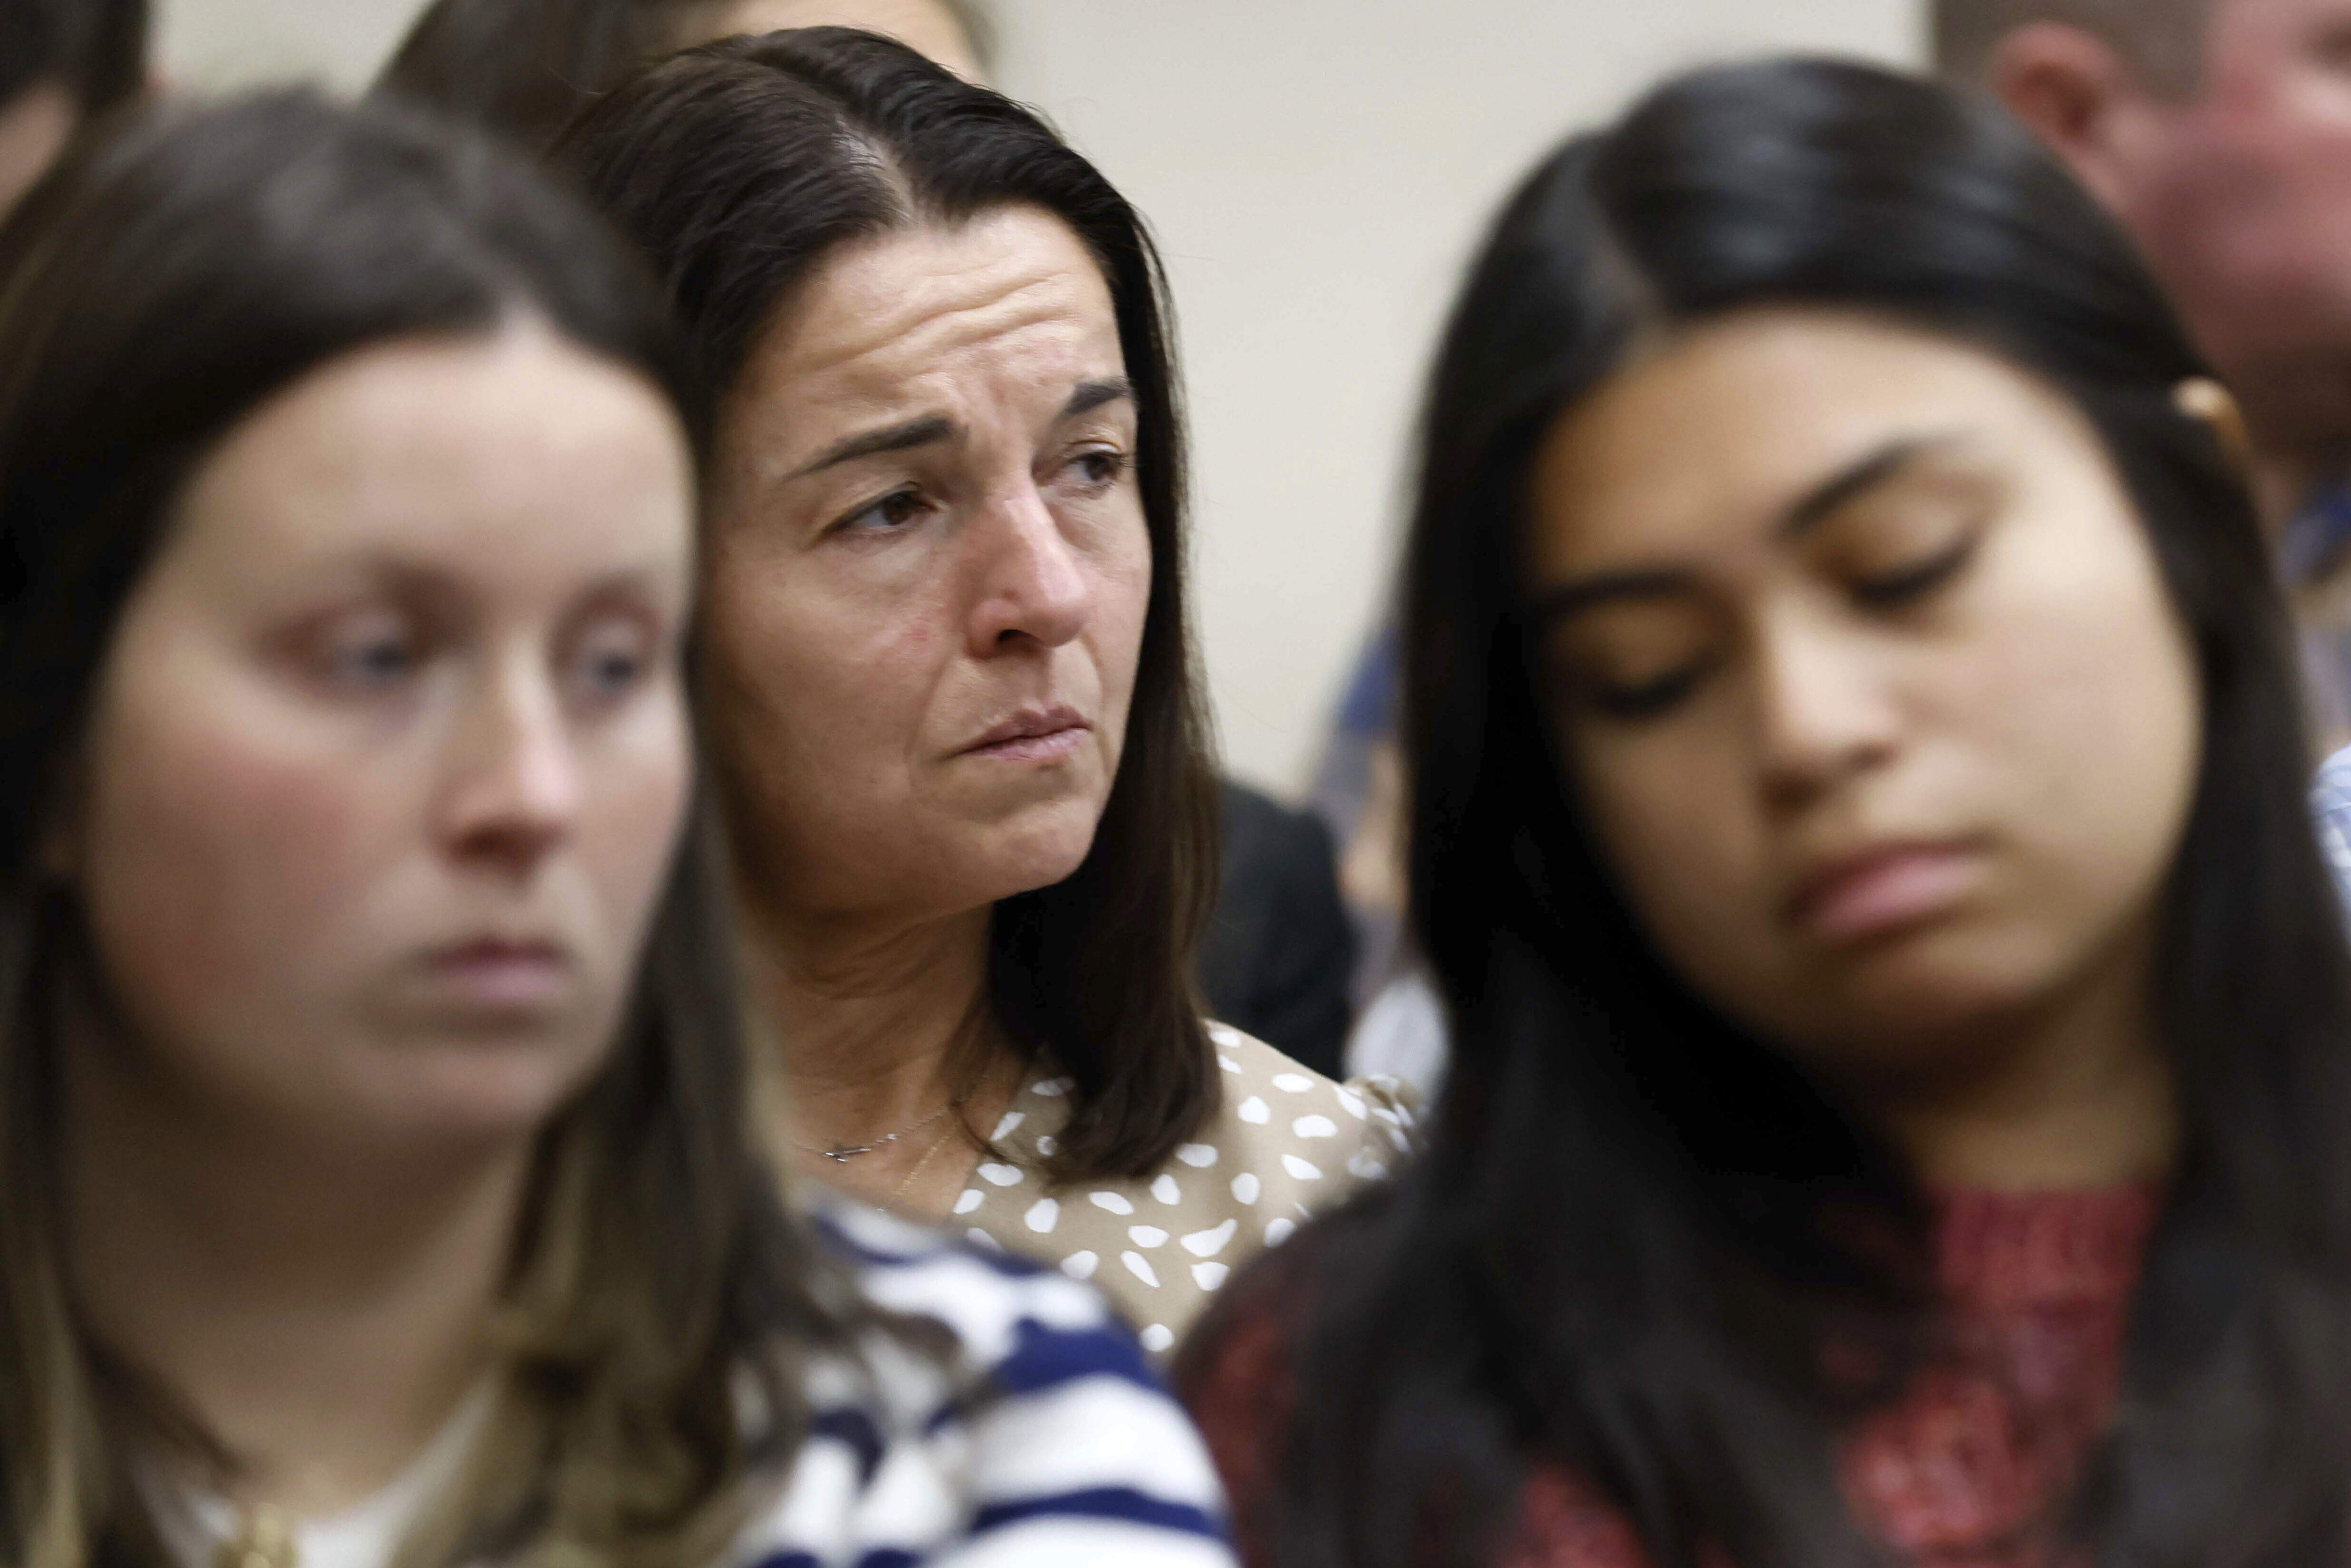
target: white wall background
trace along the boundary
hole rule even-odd
[[[1284,793],[1303,786],[1360,636],[1381,605],[1390,571],[1416,388],[1453,283],[1486,215],[1515,178],[1562,133],[1614,110],[1656,76],[1677,66],[1766,48],[1823,49],[1901,62],[1917,58],[1922,29],[1918,0],[998,0],[1005,89],[1043,110],[1153,220],[1171,267],[1195,422],[1198,620],[1230,768]],[[161,0],[163,66],[181,83],[214,88],[289,74],[362,84],[404,27],[418,0]]]

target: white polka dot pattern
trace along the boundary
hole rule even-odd
[[[1224,1107],[1162,1169],[1139,1179],[1082,1182],[1072,1187],[1051,1188],[1040,1171],[1069,1116],[1071,1078],[1040,1074],[1019,1094],[991,1140],[1001,1155],[977,1164],[953,1209],[958,1219],[998,1245],[1055,1265],[1072,1278],[1092,1281],[1121,1307],[1155,1356],[1168,1354],[1213,1297],[1260,1247],[1279,1245],[1312,1216],[1337,1205],[1361,1183],[1385,1178],[1416,1144],[1415,1105],[1408,1087],[1379,1077],[1339,1086],[1307,1071],[1265,1044],[1219,1024],[1208,1029],[1225,1078]]]

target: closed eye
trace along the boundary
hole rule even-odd
[[[1945,549],[1914,563],[1855,580],[1848,589],[1855,601],[1865,606],[1885,609],[1900,607],[1923,598],[1953,580],[1972,559],[1980,538],[1970,532]]]
[[[1592,707],[1609,718],[1633,722],[1662,716],[1685,700],[1697,687],[1708,670],[1705,663],[1684,665],[1639,683],[1592,683],[1585,697]]]

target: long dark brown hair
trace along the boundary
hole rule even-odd
[[[1566,1464],[1614,1501],[1663,1567],[1818,1568],[1889,1560],[1847,1514],[1831,1461],[1837,1435],[1897,1394],[1904,1358],[1934,1324],[1928,1204],[1906,1160],[1827,1082],[1708,1003],[1657,951],[1628,908],[1547,724],[1524,548],[1531,473],[1544,435],[1661,333],[1773,305],[1858,312],[1987,350],[2045,382],[2086,416],[2127,488],[2201,677],[2200,773],[2164,896],[2151,1014],[2178,1085],[2184,1142],[2131,1308],[2117,1414],[2045,1542],[2053,1558],[2126,1568],[2300,1568],[2346,1560],[2351,1478],[2351,955],[2304,801],[2307,762],[2283,607],[2241,471],[2175,393],[2203,369],[2125,235],[2017,125],[1967,96],[1859,65],[1794,61],[1718,68],[1667,83],[1611,128],[1548,157],[1508,202],[1471,270],[1436,361],[1404,586],[1413,922],[1457,1025],[1452,1074],[1427,1157],[1394,1189],[1282,1251],[1320,1260],[1296,1341],[1302,1375],[1285,1478],[1261,1526],[1297,1568],[1492,1562],[1509,1534],[1530,1460]],[[1832,1337],[1886,1349],[1885,1376],[1858,1385],[1823,1353]]]
[[[1073,1115],[1050,1166],[1057,1177],[1148,1174],[1217,1105],[1221,1089],[1191,986],[1191,956],[1215,883],[1215,783],[1187,620],[1184,434],[1160,264],[1140,216],[1095,170],[1030,112],[890,41],[851,29],[814,28],[714,43],[659,64],[624,83],[586,114],[559,149],[597,202],[643,246],[675,304],[709,398],[723,399],[791,288],[843,245],[931,221],[950,224],[1006,205],[1032,204],[1068,224],[1105,276],[1138,412],[1137,476],[1150,537],[1153,573],[1124,755],[1088,857],[1065,882],[1002,901],[993,915],[989,979],[992,1006],[1016,1041],[1050,1053],[1075,1080]]]
[[[152,1394],[95,1343],[63,1283],[58,1185],[57,994],[82,940],[72,893],[45,873],[36,849],[69,782],[96,681],[125,604],[154,558],[178,495],[223,436],[260,404],[323,364],[371,344],[413,335],[485,334],[526,317],[665,389],[699,438],[706,423],[656,294],[622,243],[517,159],[386,110],[350,111],[295,92],[142,116],[56,172],[0,234],[0,1562],[46,1568],[163,1561],[124,1455],[161,1427]],[[708,1561],[741,1511],[749,1477],[795,1450],[805,1417],[797,1368],[808,1351],[843,1343],[859,1315],[852,1292],[778,1207],[773,1178],[747,1146],[728,931],[705,831],[691,824],[658,911],[612,1061],[545,1133],[497,1337],[507,1363],[489,1436],[458,1495],[402,1550],[411,1568],[559,1548],[600,1562],[684,1567]]]

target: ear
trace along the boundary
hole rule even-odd
[[[2151,119],[2153,98],[2131,66],[2104,40],[2081,28],[2055,22],[2037,22],[2016,28],[2001,40],[1991,59],[1988,85],[2005,106],[2070,167],[2076,177],[2109,209],[2126,207]]]

